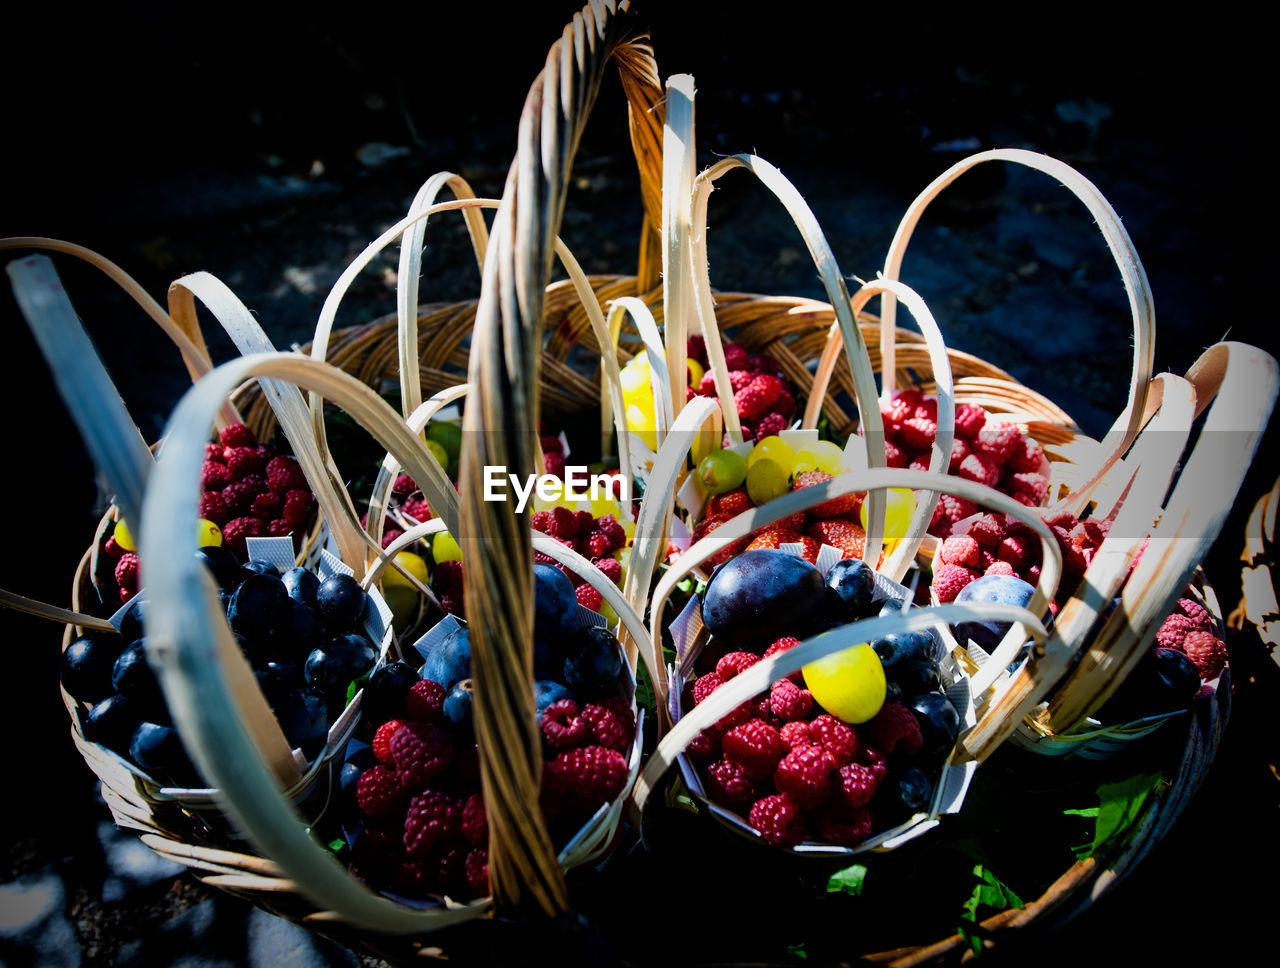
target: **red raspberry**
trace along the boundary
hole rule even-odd
[[[411,790],[421,790],[434,778],[444,773],[452,764],[456,755],[455,743],[451,736],[438,727],[429,723],[411,722],[406,724],[391,737],[390,750],[404,786]]]
[[[783,390],[778,396],[773,406],[772,411],[788,420],[792,418],[797,408],[796,402],[789,390]]]
[[[555,761],[556,770],[566,783],[564,794],[566,804],[580,809],[594,811],[602,804],[610,802],[621,793],[627,778],[627,760],[620,752],[600,746],[588,746],[560,752]]]
[[[397,497],[402,499],[408,497],[419,489],[414,479],[408,473],[400,473],[397,477],[392,486],[392,493]],[[270,481],[270,464],[268,467],[268,476]]]
[[[782,757],[774,773],[774,783],[779,792],[790,795],[802,808],[814,808],[827,798],[830,786],[831,763],[824,751],[818,746],[802,746],[791,750]]]
[[[741,765],[726,759],[720,759],[707,767],[706,788],[710,799],[724,806],[735,808],[745,807],[759,797],[758,789]]]
[[[115,540],[114,536],[106,539],[103,545],[103,552],[113,560],[118,561],[126,552]]]
[[[576,512],[560,505],[552,509],[552,520],[549,533],[553,536],[559,538],[573,538],[577,536],[579,529],[579,520]]]
[[[939,499],[939,507],[943,508],[943,513],[954,522],[958,522],[975,514],[978,510],[978,505],[970,500],[950,494],[940,494]]]
[[[1228,653],[1224,642],[1208,631],[1194,630],[1187,633],[1183,643],[1183,650],[1199,671],[1203,681],[1210,681],[1220,674],[1228,659]]]
[[[808,509],[808,514],[813,517],[820,518],[840,517],[856,511],[859,504],[859,498],[852,493],[839,497],[833,498]],[[792,491],[796,491],[832,480],[834,476],[819,469],[798,475],[792,485]]]
[[[929,472],[930,466],[929,455],[925,454],[911,460],[907,469],[919,472]]]
[[[1071,586],[1065,585],[1068,580],[1074,578],[1078,579],[1085,571],[1087,563],[1080,548],[1071,543],[1069,532],[1062,527],[1054,526],[1051,529],[1062,553],[1063,590],[1069,590]]]
[[[559,454],[552,453],[544,455],[544,462],[547,474],[557,478],[563,478],[565,463],[565,458]]]
[[[1004,464],[1010,457],[1023,434],[1015,425],[992,417],[984,425],[974,442],[975,450],[984,454],[997,464]]]
[[[265,463],[255,447],[249,446],[226,447],[224,451],[224,460],[232,478],[238,480],[257,473],[263,470]]]
[[[256,496],[251,503],[249,510],[250,515],[269,521],[278,518],[282,503],[280,495],[268,490]]]
[[[963,461],[972,451],[969,445],[964,439],[957,436],[953,440],[949,463],[948,473],[955,475],[960,465]]]
[[[584,539],[580,537],[579,541],[585,546],[579,552],[589,558],[602,558],[608,556],[613,549],[613,545],[608,536],[599,530],[592,530]]]
[[[414,796],[410,802],[404,826],[403,841],[406,853],[412,858],[425,861],[438,845],[445,845],[462,837],[460,802],[447,794],[438,791],[428,790]]]
[[[749,385],[734,393],[734,402],[740,416],[745,420],[755,421],[768,412],[768,405],[762,392],[753,385]]]
[[[1019,536],[1012,536],[1002,539],[996,553],[998,559],[1009,563],[1015,571],[1019,571],[1035,562],[1037,557],[1038,546],[1033,547],[1026,538]]]
[[[993,547],[999,547],[1004,538],[1009,534],[1001,518],[993,514],[984,514],[969,523],[967,533],[982,545]]]
[[[286,493],[282,514],[283,519],[294,525],[300,525],[305,523],[307,515],[314,503],[314,496],[308,491],[297,489]]]
[[[799,746],[809,746],[814,744],[810,736],[809,723],[803,720],[784,722],[779,731],[781,736],[791,750]]]
[[[725,681],[720,677],[718,673],[713,671],[701,676],[694,682],[692,690],[693,700],[695,705],[699,704]]]
[[[546,510],[535,512],[531,518],[531,525],[533,529],[545,534],[549,534],[552,526],[553,516],[551,512]]]
[[[1212,628],[1212,620],[1207,610],[1197,602],[1189,598],[1180,598],[1176,605],[1176,609],[1191,620],[1197,628],[1208,630]]]
[[[786,794],[782,793],[764,797],[754,803],[749,813],[749,822],[767,843],[777,846],[793,846],[802,842],[806,831],[805,817],[798,804]]]
[[[849,807],[856,808],[864,806],[872,799],[878,787],[881,777],[873,767],[859,763],[853,762],[839,768],[837,793],[842,802]]]
[[[618,560],[611,557],[603,557],[595,560],[594,565],[612,582],[616,585],[620,585],[623,573],[621,564]]]
[[[596,523],[600,531],[605,535],[609,542],[609,552],[615,551],[625,548],[627,543],[627,537],[625,531],[614,515],[610,514],[601,517]]]
[[[882,781],[888,770],[887,760],[885,754],[875,747],[868,745],[863,745],[855,757],[855,762],[865,766],[870,770],[878,782]]]
[[[1037,472],[1022,472],[1009,475],[1003,482],[1003,489],[1015,497],[1020,494],[1026,496],[1031,502],[1030,506],[1038,506],[1047,494],[1048,490],[1048,478],[1044,475]]]
[[[543,737],[550,748],[560,751],[579,746],[586,742],[588,734],[588,725],[580,714],[578,704],[573,699],[563,699],[549,704],[542,714],[540,722]]]
[[[793,637],[783,637],[772,643],[764,652],[762,658],[768,658],[780,652],[786,651],[800,644],[800,640]],[[803,685],[802,672],[797,670],[786,677],[798,685]]]
[[[770,412],[761,419],[757,427],[755,437],[756,443],[768,437],[777,435],[788,428],[789,420],[781,414]]]
[[[999,469],[993,460],[985,454],[976,452],[971,454],[962,461],[957,473],[958,477],[991,487],[995,487],[1000,478]]]
[[[231,473],[223,463],[207,461],[202,464],[199,481],[202,491],[220,491],[233,481]]]
[[[858,732],[837,718],[828,714],[820,714],[809,724],[809,735],[812,741],[823,749],[833,764],[833,768],[838,768],[847,764],[857,755],[860,747]]]
[[[1052,529],[1056,527],[1068,532],[1078,523],[1076,517],[1069,511],[1063,508],[1046,508],[1039,512],[1040,516],[1045,524]]]
[[[434,584],[441,589],[449,590],[463,588],[463,565],[461,561],[438,562],[434,572]]]
[[[266,526],[259,518],[248,516],[234,518],[226,523],[222,528],[224,543],[241,558],[247,555],[246,538],[251,537],[261,537],[267,533]]]
[[[1007,468],[1015,472],[1022,472],[1041,473],[1044,464],[1045,456],[1042,446],[1030,436],[1022,434],[1012,449],[1007,460]]]
[[[468,852],[465,859],[465,876],[467,887],[478,897],[486,896],[490,893],[488,871],[487,847],[477,846]]]
[[[735,394],[740,391],[745,389],[750,385],[754,378],[754,373],[744,369],[742,370],[735,370],[730,372],[730,385]]]
[[[958,404],[956,410],[955,431],[957,435],[971,442],[976,440],[987,421],[987,414],[982,408],[969,404]]]
[[[873,824],[871,811],[864,807],[849,809],[832,806],[819,811],[815,817],[815,824],[818,835],[825,842],[840,846],[858,846],[872,834]]]
[[[900,433],[900,443],[906,448],[918,451],[925,450],[933,445],[937,432],[937,426],[936,421],[920,416],[914,416],[902,422]]]
[[[223,463],[222,454],[225,446],[218,442],[214,441],[205,444],[204,457],[205,462]]]
[[[728,653],[718,660],[716,667],[716,673],[723,682],[733,678],[745,670],[760,661],[761,656],[750,652],[738,651]]]
[[[405,698],[408,717],[416,721],[438,724],[443,721],[443,705],[446,694],[442,684],[429,679],[421,679],[412,685]]]
[[[1081,521],[1070,529],[1069,536],[1072,543],[1082,549],[1099,547],[1105,536],[1095,520]]]
[[[384,532],[381,541],[381,546],[384,550],[393,542],[404,534],[404,531],[395,527],[388,527]],[[284,522],[287,526],[292,527],[288,522]]]
[[[714,730],[703,730],[686,747],[685,752],[688,756],[695,760],[704,762],[713,759],[721,754],[721,745],[719,733]]]
[[[362,773],[357,782],[357,803],[361,810],[372,818],[379,819],[393,815],[403,805],[405,798],[405,792],[395,771],[379,763]]]
[[[540,436],[540,444],[545,454],[555,454],[563,456],[564,452],[563,444],[558,436],[546,435]]]
[[[292,490],[309,490],[310,487],[300,466],[295,458],[288,456],[279,456],[269,460],[264,468],[269,489],[278,494],[283,495]],[[412,477],[407,482],[413,484]]]
[[[426,497],[410,497],[402,502],[401,511],[403,515],[418,523],[424,523],[434,518],[434,514]]]
[[[983,574],[986,575],[1004,575],[1013,576],[1016,574],[1013,567],[1006,561],[995,561],[985,568]]]
[[[603,605],[603,598],[600,592],[592,586],[584,582],[575,588],[575,596],[580,604],[596,612],[601,612]]]
[[[786,677],[773,682],[770,692],[769,700],[771,712],[781,720],[785,721],[804,720],[813,710],[813,698],[811,693]]]
[[[723,350],[727,369],[730,371],[747,370],[749,366],[750,356],[746,349],[736,344],[724,343]]]
[[[842,518],[829,518],[812,521],[806,530],[807,535],[822,544],[830,545],[839,549],[845,558],[861,558],[865,551],[865,533],[861,526]]]
[[[125,552],[115,564],[114,575],[117,583],[122,590],[136,591],[138,587],[140,560],[138,555],[134,552]]]
[[[776,403],[779,396],[785,389],[784,383],[776,375],[762,372],[752,380],[749,386],[759,392],[764,400],[766,411]]]
[[[275,519],[267,523],[267,535],[276,537],[289,536],[294,534],[295,526],[281,518]],[[295,538],[295,547],[299,541]]]
[[[961,565],[973,567],[977,566],[979,562],[979,547],[977,541],[970,535],[952,535],[943,542],[938,554],[939,560],[945,564]]]
[[[394,767],[395,761],[390,749],[390,741],[392,737],[405,724],[405,720],[399,719],[392,719],[380,725],[377,729],[371,744],[374,755],[378,762],[388,767]]]
[[[474,846],[485,846],[488,841],[489,830],[486,810],[482,792],[473,793],[464,801],[461,812],[460,819],[461,830],[467,841]]]
[[[627,753],[635,737],[636,723],[630,709],[625,707],[620,702],[614,704],[588,703],[583,708],[581,717],[586,725],[588,743]]]
[[[717,393],[714,373],[708,369],[704,374],[699,383],[697,389],[699,395],[717,398]]]
[[[233,423],[222,429],[219,435],[219,440],[223,447],[231,447],[244,446],[253,447],[257,445],[256,437],[244,423]]]
[[[772,775],[779,761],[788,749],[778,730],[759,719],[752,719],[728,731],[721,742],[726,758],[740,764],[755,781],[762,781]]]
[[[916,388],[908,388],[895,393],[886,407],[882,407],[882,414],[894,422],[901,423],[914,416],[918,407],[924,403],[924,397],[923,392]]]
[[[941,603],[952,602],[964,587],[979,576],[977,571],[963,566],[944,564],[934,570],[932,588]]]
[[[698,361],[701,366],[705,368],[708,364],[708,359],[706,354],[705,339],[700,333],[688,336],[686,343],[686,355]]]
[[[869,738],[876,748],[882,750],[888,755],[900,754],[911,755],[918,751],[923,739],[919,723],[914,713],[900,702],[886,702],[868,724]]]

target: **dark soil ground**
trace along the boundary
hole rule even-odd
[[[96,248],[131,272],[158,299],[181,274],[206,269],[227,283],[255,313],[279,348],[309,340],[329,285],[362,247],[402,215],[425,177],[444,168],[464,174],[480,195],[500,195],[524,91],[572,3],[534,11],[367,12],[355,23],[231,2],[202,18],[152,3],[128,11],[29,11],[4,66],[6,149],[0,186],[0,234],[57,236]],[[661,71],[696,76],[700,166],[724,154],[752,150],[784,170],[811,204],[845,274],[869,279],[878,270],[899,217],[917,191],[962,153],[993,146],[1029,147],[1065,159],[1091,178],[1123,218],[1150,277],[1158,317],[1157,370],[1184,371],[1205,347],[1224,337],[1278,349],[1267,300],[1273,281],[1275,202],[1262,186],[1268,82],[1259,38],[1210,22],[1152,40],[1147,25],[1110,13],[1102,30],[1071,20],[1043,28],[1012,15],[997,26],[963,18],[811,9],[733,17],[707,8],[684,18],[664,4],[638,6],[651,15]],[[994,167],[963,179],[920,226],[903,277],[924,294],[950,343],[990,359],[1061,404],[1091,434],[1102,435],[1123,406],[1131,360],[1128,310],[1113,261],[1080,204],[1040,175]],[[50,924],[41,944],[0,931],[0,963],[36,964],[249,963],[253,944],[217,948],[209,931],[175,914],[210,910],[245,937],[263,937],[248,907],[171,871],[144,869],[135,883],[111,889],[118,838],[101,828],[108,815],[70,742],[56,684],[57,628],[6,612],[4,849],[0,870],[7,905],[33,884],[56,884]],[[1236,710],[1214,772],[1183,818],[1137,873],[1075,922],[1041,942],[1037,963],[1116,963],[1213,953],[1230,962],[1269,939],[1267,878],[1276,861],[1277,752],[1270,706],[1280,682],[1252,636],[1236,640]],[[10,297],[2,305],[7,363],[4,560],[0,586],[61,603],[97,516],[93,475]],[[641,214],[618,89],[607,84],[580,154],[563,235],[589,272],[632,272]],[[62,258],[57,267],[146,439],[155,440],[184,385],[178,360],[154,326],[95,272]],[[742,173],[723,180],[711,203],[711,277],[718,288],[824,297],[799,238],[780,208]],[[1268,434],[1206,567],[1227,609],[1237,601],[1244,516],[1275,479],[1275,433]],[[459,220],[430,228],[422,289],[424,302],[475,298],[479,279]],[[351,325],[393,310],[397,251],[389,250],[353,287],[337,325]],[[312,963],[351,963],[349,955],[287,936],[274,951]],[[214,357],[228,359],[230,346],[213,337]]]

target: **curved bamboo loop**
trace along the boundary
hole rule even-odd
[[[885,437],[871,362],[842,274],[812,211],[793,184],[771,164],[755,155],[743,154],[725,158],[698,176],[695,182],[692,206],[693,250],[691,261],[698,310],[705,336],[718,329],[709,279],[706,247],[707,199],[715,181],[728,171],[739,167],[748,169],[780,200],[797,226],[821,278],[843,338],[851,368],[855,398],[866,443],[867,467],[885,467]],[[714,377],[727,428],[735,441],[741,440],[734,399],[718,337],[708,338],[708,358],[713,367],[721,368]],[[868,547],[880,548],[886,496],[878,492],[868,495]],[[711,343],[715,343],[718,357],[713,359]]]
[[[684,405],[687,385],[686,346],[694,296],[690,265],[689,239],[693,230],[691,207],[695,165],[694,114],[694,94],[693,77],[681,74],[669,78],[666,85],[667,107],[663,146],[663,221],[662,278],[666,341],[665,354],[670,399],[675,403],[670,418],[676,419]]]
[[[642,810],[652,790],[683,749],[701,732],[753,696],[768,689],[771,683],[826,655],[892,633],[927,630],[937,625],[969,621],[1005,620],[1029,632],[1035,642],[1042,643],[1047,633],[1037,613],[1032,610],[1009,605],[953,603],[915,608],[902,613],[865,619],[808,638],[792,648],[761,660],[726,682],[690,711],[662,738],[636,783],[633,799],[637,810]]]
[[[333,862],[332,855],[311,840],[279,788],[259,746],[262,711],[274,723],[257,688],[232,694],[238,670],[253,679],[233,642],[212,582],[195,556],[195,535],[165,527],[166,522],[189,520],[196,516],[196,481],[208,430],[221,399],[250,377],[277,379],[318,391],[359,418],[364,426],[416,476],[428,480],[427,464],[435,460],[399,416],[367,386],[328,365],[294,354],[262,354],[221,365],[187,393],[176,407],[143,509],[142,556],[150,565],[149,652],[185,740],[202,773],[222,790],[227,810],[263,854],[274,859],[304,895],[358,924],[389,933],[405,933],[438,927],[445,921],[473,915],[472,908],[446,912],[414,912],[370,893]],[[455,508],[440,508],[444,521],[457,517]],[[262,706],[256,712],[244,704]]]
[[[1126,408],[1117,419],[1116,428],[1123,428],[1116,443],[1111,446],[1095,473],[1074,491],[1064,506],[1078,515],[1111,465],[1122,456],[1139,432],[1145,394],[1153,372],[1155,335],[1154,306],[1147,277],[1131,240],[1114,209],[1093,184],[1069,165],[1047,156],[1022,149],[996,149],[975,154],[956,163],[927,186],[907,209],[887,252],[883,276],[898,279],[905,250],[918,221],[930,202],[960,175],[979,164],[989,161],[1005,161],[1020,164],[1052,176],[1081,200],[1096,221],[1117,264],[1129,300],[1134,326],[1133,370]],[[883,387],[886,396],[892,392],[895,367],[893,332],[897,306],[891,294],[884,295],[881,308],[881,351],[886,377]]]

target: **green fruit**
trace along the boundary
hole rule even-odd
[[[751,499],[757,506],[786,494],[789,489],[790,477],[788,471],[771,458],[765,457],[754,462],[747,471],[745,479],[747,492]]]
[[[461,429],[459,425],[444,421],[433,421],[427,426],[426,437],[428,442],[435,442],[442,446],[449,459],[441,462],[442,466],[458,457],[461,447]]]
[[[870,644],[863,643],[824,657],[804,666],[802,672],[805,684],[817,703],[837,718],[852,724],[864,723],[874,717],[885,701],[887,684],[881,660]]]
[[[705,456],[699,463],[697,470],[698,479],[704,488],[711,494],[720,494],[740,486],[749,474],[745,459],[735,452],[721,449],[713,451]]]

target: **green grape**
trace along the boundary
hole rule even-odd
[[[461,561],[463,557],[460,547],[454,538],[447,532],[442,531],[435,534],[432,543],[432,556],[437,565],[445,561]]]
[[[426,444],[427,448],[440,466],[447,469],[449,462],[449,456],[445,448],[442,444],[435,440],[427,439]]]
[[[760,459],[770,459],[785,469],[791,468],[794,462],[795,456],[793,449],[779,436],[774,435],[765,438],[758,442],[747,457],[748,469]]]
[[[718,494],[726,492],[740,486],[749,475],[745,459],[736,452],[722,449],[713,451],[701,459],[697,469],[698,480],[709,493]]]
[[[442,466],[447,466],[450,460],[456,460],[460,452],[461,446],[461,428],[458,424],[446,421],[433,421],[428,424],[426,434],[427,440],[436,442],[443,447],[448,459],[440,462]]]
[[[884,540],[887,543],[899,541],[905,536],[912,516],[915,510],[915,493],[909,489],[890,488],[886,490],[887,502],[885,517]],[[867,527],[867,503],[865,499],[859,511],[860,521],[865,531]]]
[[[771,459],[762,458],[748,468],[746,475],[746,488],[751,499],[757,506],[788,493],[790,482],[790,476],[783,466]]]
[[[883,705],[886,695],[886,678],[880,658],[869,644],[864,643],[826,656],[804,666],[802,672],[806,686],[816,702],[831,714],[848,723],[856,724],[865,722],[873,718]]]
[[[834,476],[840,474],[844,468],[844,451],[831,441],[819,441],[807,446],[795,455],[793,473],[797,475],[814,470],[821,470]]]

